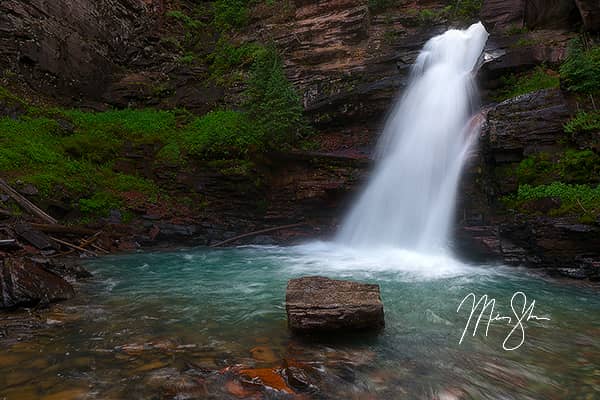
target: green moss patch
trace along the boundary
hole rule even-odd
[[[534,92],[540,90],[552,88],[558,88],[560,85],[560,79],[557,73],[553,71],[540,66],[530,72],[522,74],[513,74],[501,78],[501,87],[493,99],[499,102],[528,93]]]

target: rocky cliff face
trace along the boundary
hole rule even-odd
[[[276,155],[259,162],[252,174],[228,174],[213,166],[197,165],[184,171],[179,168],[151,168],[142,156],[126,157],[116,168],[137,171],[184,197],[203,199],[211,206],[205,211],[197,206],[189,217],[146,213],[141,241],[178,236],[196,237],[200,244],[254,229],[303,221],[322,229],[332,228],[352,195],[368,173],[369,157],[383,119],[399,90],[406,84],[410,67],[426,40],[455,24],[443,10],[456,1],[402,1],[378,11],[366,0],[335,0],[323,2],[285,1],[280,8],[258,6],[252,9],[249,27],[234,35],[237,42],[274,42],[284,57],[286,74],[301,94],[306,112],[317,131],[318,151]],[[575,112],[578,104],[558,89],[541,91],[495,104],[493,97],[504,77],[543,65],[556,66],[565,59],[569,42],[582,28],[590,32],[600,31],[600,4],[590,0],[484,0],[480,18],[491,33],[485,62],[478,75],[485,101],[487,121],[477,151],[463,181],[463,198],[459,209],[457,246],[472,255],[501,258],[506,262],[569,268],[580,265],[591,276],[598,259],[597,224],[583,224],[569,218],[525,215],[507,211],[500,199],[517,188],[515,177],[505,173],[533,153],[563,151],[563,125]],[[181,64],[174,54],[178,51],[165,38],[172,28],[165,23],[165,12],[173,4],[159,0],[43,1],[26,2],[9,0],[0,3],[0,65],[6,82],[17,76],[30,92],[46,94],[59,103],[99,108],[132,106],[183,107],[200,114],[226,102],[234,103],[240,87],[229,92],[210,80],[207,66]],[[576,145],[581,149],[597,147],[598,137],[593,135]],[[214,44],[215,38],[206,37],[207,48]],[[18,103],[8,111],[18,112]]]
[[[116,72],[124,65],[144,56],[144,42],[151,36],[146,34],[156,29],[156,15],[160,10],[158,1],[132,0],[119,1],[115,0],[92,1],[86,0],[53,2],[41,0],[28,2],[9,0],[0,3],[0,66],[3,70],[21,74],[32,89],[70,99],[85,100],[96,100],[100,98]]]

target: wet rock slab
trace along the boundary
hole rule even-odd
[[[301,333],[358,330],[378,330],[384,327],[384,313],[379,286],[375,284],[367,284],[356,282],[330,279],[325,277],[313,276],[293,279],[288,282],[286,294],[286,307],[289,329]]]
[[[29,260],[20,258],[6,258],[0,262],[0,309],[41,304],[46,304],[57,301],[66,300],[72,298],[75,294],[71,285],[59,276],[42,268],[37,264]]]

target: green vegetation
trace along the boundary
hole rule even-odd
[[[528,28],[523,26],[516,25],[512,25],[506,30],[506,34],[511,36],[523,34],[529,32]]]
[[[568,57],[560,68],[561,78],[565,88],[571,91],[586,94],[594,94],[600,91],[600,46],[594,46],[586,50],[580,39],[576,39],[571,42]]]
[[[556,179],[557,171],[554,170],[555,164],[549,154],[545,153],[540,153],[531,156],[521,161],[516,170],[516,176],[519,183],[536,184],[548,183]]]
[[[259,146],[263,146],[260,136],[260,131],[253,126],[245,113],[234,111],[214,111],[204,116],[197,119],[186,128],[186,132],[184,140],[186,148],[191,155],[197,156],[203,158],[215,159],[224,158],[235,158],[246,155],[253,150],[257,150]]]
[[[294,143],[308,131],[308,126],[303,116],[303,109],[300,98],[292,84],[288,80],[284,72],[282,59],[273,47],[268,47],[262,52],[258,53],[255,61],[252,66],[247,90],[244,95],[246,99],[245,106],[254,124],[262,131],[265,142],[275,147]]]
[[[592,132],[600,132],[600,112],[589,112],[581,111],[576,114],[577,115],[564,125],[565,133],[574,134]]]
[[[478,16],[483,2],[482,0],[458,0],[447,6],[441,9],[420,9],[416,15],[418,17],[419,23],[424,24],[434,22],[444,18],[455,19],[463,21],[471,20]],[[399,0],[369,0],[369,8],[372,13],[379,13],[391,7],[405,3]]]
[[[138,176],[119,173],[112,168],[125,151],[144,151],[158,163],[182,165],[191,157],[205,161],[213,160],[226,162],[225,173],[232,175],[248,175],[252,169],[252,159],[262,153],[298,144],[308,130],[299,97],[284,73],[282,60],[273,47],[252,46],[254,59],[250,66],[247,88],[243,94],[243,110],[219,110],[197,118],[182,110],[161,111],[150,109],[134,110],[130,109],[101,112],[88,112],[73,110],[25,108],[27,114],[18,119],[0,118],[0,168],[7,177],[36,185],[44,197],[64,196],[85,214],[106,215],[113,207],[128,211],[130,193],[142,193],[149,202],[161,194],[155,183]],[[3,88],[2,94],[9,95]]]
[[[556,88],[560,86],[560,81],[558,75],[553,72],[543,67],[539,66],[529,73],[517,75],[513,74],[510,75],[501,79],[502,87],[498,91],[495,100],[500,102],[513,97],[543,89]]]
[[[399,1],[397,0],[369,0],[368,4],[370,12],[376,13],[380,12],[395,5],[399,3]]]
[[[174,42],[173,39],[166,39],[179,46],[182,46],[187,48],[191,48],[195,46],[201,36],[201,32],[205,27],[204,23],[180,10],[174,10],[166,13],[166,17],[179,22],[184,27],[184,32],[183,43]]]
[[[112,208],[116,208],[122,196],[127,192],[139,192],[149,196],[157,194],[158,190],[154,183],[137,176],[115,173],[110,166],[125,142],[140,143],[156,140],[175,124],[175,114],[148,110],[142,111],[123,110],[100,113],[86,113],[79,111],[63,111],[58,117],[67,119],[74,127],[73,131],[63,129],[56,118],[45,117],[25,116],[19,119],[0,118],[0,169],[8,175],[36,185],[43,196],[49,196],[56,192],[66,195],[78,202],[82,213],[105,214]]]
[[[512,46],[516,48],[530,47],[535,45],[536,43],[536,41],[530,38],[521,38]]]
[[[547,184],[557,180],[566,183],[583,183],[598,182],[600,179],[600,156],[591,150],[584,150],[582,151],[570,149],[559,157],[553,157],[546,153],[539,153],[531,156],[523,160],[516,169],[516,175],[517,179],[520,184],[529,184],[538,185]]]
[[[252,153],[258,153],[295,144],[308,130],[307,124],[303,116],[303,110],[299,96],[285,75],[281,58],[273,47],[263,47],[255,46],[252,57],[256,58],[252,64],[247,89],[243,94],[245,111],[214,111],[192,122],[186,129],[184,146],[191,155],[212,159],[219,158],[243,158]]]
[[[557,216],[561,215],[574,214],[579,216],[581,222],[593,222],[600,214],[600,185],[594,187],[586,185],[572,185],[559,182],[554,182],[548,185],[533,186],[529,185],[520,185],[517,194],[510,200],[517,205],[523,206],[527,202],[548,198],[552,198],[558,200],[560,205],[556,209],[552,210],[551,214]]]
[[[481,9],[484,0],[457,0],[451,7],[451,11],[454,17],[458,17],[459,19],[466,20],[477,17]]]
[[[600,214],[600,156],[590,150],[579,151],[570,149],[559,157],[544,153],[540,153],[529,157],[523,160],[516,169],[516,175],[519,185],[518,192],[504,199],[508,207],[527,212],[538,211],[527,206],[530,202],[546,198],[556,199],[556,206],[550,211],[550,215],[558,216],[563,215],[574,215],[579,217],[582,222],[593,222]]]
[[[247,43],[237,46],[230,43],[227,39],[222,37],[217,43],[214,51],[209,57],[211,76],[216,82],[222,84],[226,83],[225,77],[232,74],[231,72],[251,66],[259,53],[265,51],[264,46],[256,43]]]
[[[229,30],[243,27],[248,23],[249,19],[249,8],[248,8],[250,1],[246,0],[218,0],[214,2],[214,25],[219,31],[224,32]]]

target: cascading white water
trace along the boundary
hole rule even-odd
[[[411,82],[386,123],[385,129],[378,145],[378,162],[368,185],[344,222],[337,238],[338,243],[356,248],[395,247],[430,253],[442,252],[446,246],[449,228],[453,217],[458,182],[472,139],[480,125],[470,121],[476,89],[472,79],[472,74],[488,38],[488,34],[480,22],[464,30],[451,30],[428,41],[417,59],[412,72]]]

